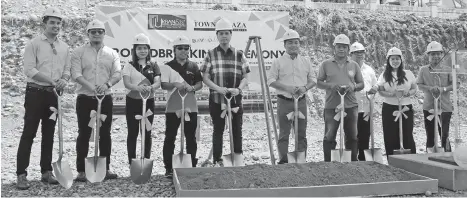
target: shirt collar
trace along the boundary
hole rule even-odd
[[[230,52],[234,52],[235,50],[235,48],[234,48],[230,45],[228,49],[226,50],[228,51],[224,51],[223,48],[222,49],[220,45],[218,45],[216,50],[227,53],[230,51]]]
[[[43,33],[40,35],[40,38],[43,40],[48,40],[47,36]],[[58,37],[55,37],[55,38],[54,42],[58,41]]]
[[[291,60],[292,60],[290,55],[291,54],[285,53],[283,56],[288,59]],[[294,60],[297,60],[300,56],[300,54],[299,54],[294,58],[296,59],[293,59]]]
[[[336,62],[337,63],[336,59],[334,58],[336,57],[332,57],[331,60],[332,62]],[[346,62],[349,62],[349,58],[347,56],[346,58]]]

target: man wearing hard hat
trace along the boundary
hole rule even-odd
[[[113,103],[111,93],[111,87],[120,81],[122,77],[121,72],[120,58],[117,52],[103,43],[105,32],[105,26],[100,20],[93,20],[87,25],[86,32],[90,42],[74,50],[72,54],[71,63],[71,71],[73,79],[77,82],[77,86],[76,90],[77,96],[76,106],[78,123],[78,136],[76,144],[77,154],[77,161],[76,163],[78,174],[76,181],[86,182],[85,169],[85,158],[87,157],[89,146],[89,142],[92,130],[90,121],[92,116],[91,111],[96,111],[98,103],[96,98],[96,94],[105,95],[101,105],[101,114],[106,115],[106,119],[102,123],[100,130],[99,148],[100,156],[106,157],[107,163],[107,167],[106,179],[114,179],[118,176],[109,170],[111,147],[111,133],[112,113]]]
[[[360,67],[362,75],[364,82],[364,87],[361,91],[355,92],[358,104],[358,120],[357,124],[358,136],[357,134],[358,142],[358,161],[365,161],[364,150],[369,148],[370,128],[369,112],[370,108],[370,104],[366,96],[366,92],[368,92],[371,88],[377,84],[377,80],[375,72],[373,68],[363,62],[365,58],[365,48],[360,42],[354,42],[350,47],[350,51],[351,59],[357,63]]]
[[[57,37],[60,31],[62,24],[62,16],[60,10],[51,7],[46,10],[43,17],[44,32],[30,41],[26,46],[23,56],[24,58],[24,72],[27,78],[27,82],[24,106],[25,107],[24,126],[17,153],[17,188],[22,190],[29,189],[26,170],[29,165],[32,145],[40,122],[42,127],[41,154],[41,158],[40,163],[42,176],[41,181],[53,184],[59,184],[52,173],[52,155],[54,135],[56,120],[54,117],[57,106],[57,99],[53,90],[61,91],[65,88],[70,77],[70,61],[69,46]]]
[[[242,118],[243,114],[242,97],[242,91],[248,83],[247,77],[250,70],[247,60],[243,53],[230,45],[233,30],[232,26],[232,22],[222,18],[216,22],[216,33],[219,45],[213,49],[209,50],[204,60],[201,70],[203,74],[203,82],[210,88],[209,105],[210,113],[214,127],[213,132],[213,160],[216,165],[224,166],[221,158],[222,154],[223,133],[225,126],[225,118],[220,116],[224,110],[226,101],[223,95],[230,94],[233,96],[231,103],[232,109],[236,109],[237,112],[232,112],[232,120],[234,151],[236,153],[242,153]]]
[[[307,107],[305,97],[306,92],[315,86],[312,76],[312,66],[311,61],[307,58],[299,55],[300,49],[300,36],[296,31],[290,29],[285,33],[283,37],[286,54],[273,61],[272,68],[268,71],[267,80],[268,85],[276,89],[277,91],[278,116],[280,129],[278,144],[279,154],[279,164],[288,163],[287,157],[289,138],[291,128],[292,120],[289,120],[287,114],[294,111],[294,97],[298,98],[298,106],[299,110],[303,116],[303,119],[298,119],[298,131],[293,133],[298,134],[298,151],[306,153],[307,147],[306,131],[307,121]]]
[[[147,121],[149,121],[149,125],[145,129],[145,148],[144,157],[150,159],[152,144],[152,140],[151,135],[154,116],[153,114],[155,106],[154,99],[154,91],[160,87],[160,81],[161,73],[159,67],[156,62],[151,62],[150,51],[150,39],[145,34],[141,33],[134,37],[131,56],[132,57],[131,61],[123,68],[122,73],[124,86],[128,89],[128,93],[126,96],[126,102],[125,111],[128,131],[127,142],[127,147],[129,164],[131,165],[132,159],[136,159],[136,153],[137,139],[140,132],[140,123],[141,119],[137,119],[138,115],[142,115],[143,100],[140,96],[147,97],[145,113]]]
[[[439,128],[439,132],[442,140],[442,147],[447,151],[451,150],[448,139],[449,135],[449,130],[450,120],[452,115],[453,107],[450,97],[450,93],[453,89],[451,73],[432,73],[438,70],[449,70],[451,69],[440,65],[444,52],[443,47],[439,42],[433,41],[428,44],[426,53],[428,54],[429,64],[425,66],[421,67],[417,79],[417,84],[420,90],[424,91],[423,113],[427,139],[426,148],[430,148],[435,145],[434,138],[434,123],[435,119],[430,119],[434,113],[429,111],[434,109],[434,99],[433,95],[441,94],[439,100],[439,108],[442,110],[437,112],[442,112],[440,116],[441,125],[438,124]]]
[[[363,89],[364,83],[360,67],[357,63],[348,58],[350,44],[350,40],[345,34],[337,35],[333,43],[334,47],[334,57],[322,62],[319,69],[317,80],[317,87],[326,90],[324,115],[325,125],[325,132],[323,141],[324,161],[331,161],[331,150],[336,148],[336,137],[340,122],[340,117],[335,115],[342,113],[340,112],[344,110],[346,114],[344,119],[345,145],[346,149],[351,149],[351,161],[357,161],[358,144],[357,133],[358,103],[354,93]],[[338,92],[339,88],[344,85],[347,87],[344,104],[344,108],[340,107],[341,101]]]
[[[182,106],[182,102],[181,97],[178,92],[182,95],[187,95],[184,101],[185,107],[185,111],[189,115],[189,119],[185,118],[184,129],[184,134],[186,138],[186,143],[187,153],[191,155],[192,167],[196,167],[198,159],[196,158],[197,146],[195,134],[196,134],[198,109],[195,92],[201,89],[203,80],[198,65],[194,62],[188,59],[190,51],[191,43],[187,37],[183,36],[178,36],[173,42],[175,58],[161,67],[163,72],[162,81],[162,89],[167,90],[168,98],[166,109],[166,127],[164,144],[163,149],[163,158],[166,171],[165,176],[171,178],[173,173],[172,160],[172,156],[174,152],[176,138],[178,129],[181,123],[181,115],[177,115],[177,111],[181,110]]]

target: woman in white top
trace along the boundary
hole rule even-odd
[[[145,34],[137,34],[134,39],[132,53],[132,61],[127,64],[123,69],[123,79],[124,85],[129,91],[126,97],[126,115],[128,132],[127,141],[127,147],[129,164],[136,156],[136,150],[137,138],[139,133],[140,121],[135,118],[135,115],[142,115],[142,101],[140,93],[145,97],[147,97],[149,93],[149,98],[146,103],[146,112],[147,118],[152,125],[154,116],[153,114],[154,110],[154,91],[160,87],[160,78],[161,74],[158,66],[155,62],[151,62],[149,53],[150,47],[150,40]],[[151,127],[146,126],[145,137],[145,158],[150,158],[151,148],[152,144],[151,135],[152,126]]]
[[[410,149],[412,153],[416,153],[416,147],[413,136],[413,130],[414,122],[413,117],[414,115],[412,103],[410,97],[414,95],[417,90],[416,79],[413,73],[409,70],[403,70],[402,53],[398,48],[394,47],[387,52],[387,62],[385,70],[379,77],[377,86],[375,86],[369,91],[375,93],[377,89],[379,93],[385,99],[382,108],[382,121],[384,137],[385,148],[387,156],[392,155],[394,150],[400,149],[399,136],[399,120],[397,116],[399,110],[398,99],[396,96],[396,90],[403,90],[403,95],[401,100],[402,110],[403,145],[404,149]]]

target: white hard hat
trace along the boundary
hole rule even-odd
[[[442,43],[441,45],[440,43],[436,41],[433,41],[428,44],[426,53],[433,52],[437,52],[437,51],[441,52],[445,51],[443,49]]]
[[[337,35],[334,40],[333,45],[340,44],[345,44],[350,45],[350,40],[346,35],[342,34],[338,35]]]
[[[150,45],[150,41],[149,36],[148,38],[145,34],[141,33],[137,35],[134,38],[133,44],[138,45],[138,44],[145,45]]]
[[[283,39],[284,41],[292,39],[300,39],[300,35],[299,37],[298,31],[297,33],[295,30],[290,29],[284,34]]]
[[[215,31],[228,30],[232,31],[233,30],[232,25],[232,24],[229,20],[222,18],[216,22],[216,26]]]
[[[173,42],[173,47],[180,45],[187,45],[191,46],[190,40],[185,36],[178,36]]]
[[[100,21],[95,19],[96,20],[91,21],[87,26],[86,31],[87,32],[92,29],[101,29],[105,30],[105,26],[103,22]]]
[[[402,59],[402,51],[396,47],[392,47],[388,52],[386,58],[388,58],[393,55],[397,55],[401,56]]]
[[[365,51],[365,47],[360,43],[358,42],[353,43],[350,47],[350,53],[357,51]]]
[[[59,9],[54,7],[49,7],[44,13],[43,18],[48,17],[46,16],[56,17],[62,19],[63,17]]]

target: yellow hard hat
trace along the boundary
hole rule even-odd
[[[284,41],[292,39],[300,39],[300,35],[299,37],[298,31],[297,33],[295,30],[290,29],[284,34],[283,39]]]
[[[54,7],[49,7],[49,9],[48,7],[44,13],[43,18],[51,16],[49,17],[56,17],[62,19],[63,17],[59,9]]]
[[[428,44],[426,53],[433,52],[441,52],[445,51],[443,49],[442,43],[441,45],[440,43],[436,41],[433,41]]]

